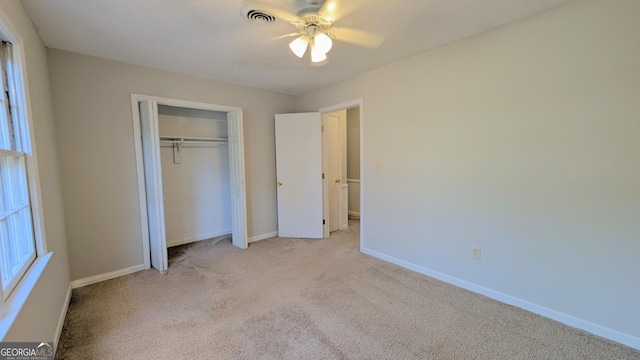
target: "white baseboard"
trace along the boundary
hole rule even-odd
[[[251,243],[267,239],[279,236],[277,231],[274,232],[268,233],[251,237],[248,240],[249,243]]]
[[[203,240],[211,239],[217,237],[231,234],[233,230],[225,230],[225,231],[193,237],[186,238],[174,240],[167,240],[167,248],[172,247],[190,243]]]
[[[80,279],[72,281],[71,285],[73,289],[89,285],[103,281],[126,275],[134,273],[145,269],[144,264],[140,264],[135,266],[102,274],[100,274]]]
[[[72,293],[72,285],[70,282],[68,288],[67,293],[63,307],[60,315],[59,320],[54,337],[54,354],[57,350],[64,323],[68,309]]]
[[[350,219],[354,219],[359,220],[360,218],[360,213],[358,212],[352,211],[348,211],[348,216]]]
[[[499,292],[467,281],[463,280],[390,256],[363,247],[362,252],[372,256],[442,281],[453,285],[488,297],[501,302],[518,307],[536,314],[555,320],[572,327],[583,330],[588,332],[634,348],[640,350],[640,338],[624,333],[566,314]]]

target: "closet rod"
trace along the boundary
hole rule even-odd
[[[197,141],[206,142],[219,142],[221,141],[226,142],[229,140],[226,138],[216,138],[198,137],[194,137],[172,136],[160,136],[160,140],[162,141],[181,142],[193,142]]]
[[[225,138],[224,140],[214,141],[191,141],[169,140],[160,140],[160,143],[164,143],[177,144],[182,146],[195,145],[210,145],[215,144],[226,143],[228,142]]]

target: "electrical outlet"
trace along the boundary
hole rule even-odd
[[[481,259],[481,248],[479,247],[472,247],[472,258],[475,259]]]

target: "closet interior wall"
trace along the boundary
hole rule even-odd
[[[163,140],[160,147],[163,189],[166,239],[169,247],[232,233],[229,151],[228,143],[224,141],[204,141],[191,144],[186,140],[179,146]],[[227,139],[227,113],[220,112],[159,105],[158,110],[159,132],[161,140],[168,138],[184,138]]]

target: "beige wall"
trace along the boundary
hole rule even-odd
[[[244,120],[247,201],[248,211],[248,233],[249,237],[277,231],[275,181],[274,113],[293,112],[296,99],[292,96],[199,78],[56,50],[48,50],[59,153],[60,157],[72,279],[78,279],[142,264],[141,234],[130,95],[135,93],[239,107],[243,108]]]
[[[363,196],[362,220],[363,248],[368,252],[501,298],[568,321],[640,346],[640,288],[638,284],[640,243],[640,44],[640,0],[581,0],[364,74],[297,98],[297,111],[309,111],[363,97],[364,101],[364,158],[362,166]],[[471,246],[481,246],[482,260],[471,259]]]
[[[50,88],[46,57],[46,50],[19,0],[5,0],[0,3],[0,11],[4,12],[11,21],[23,39],[27,64],[27,74],[35,138],[35,148],[37,152],[44,218],[45,233],[48,250],[54,253],[52,258],[5,338],[4,341],[53,341],[69,287],[69,269],[60,183]]]

